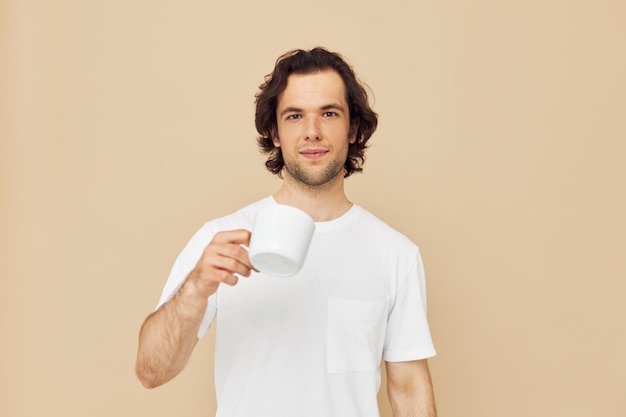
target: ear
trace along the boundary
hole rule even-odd
[[[277,128],[275,125],[270,128],[271,139],[275,147],[280,147],[280,140],[278,134]]]
[[[356,118],[352,120],[351,121],[349,133],[349,142],[350,144],[354,144],[356,142],[357,138],[357,134],[359,126],[360,120]]]

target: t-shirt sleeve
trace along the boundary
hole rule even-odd
[[[174,263],[167,281],[163,289],[156,310],[172,298],[183,284],[201,256],[205,248],[212,239],[213,234],[206,225],[197,231],[179,255]],[[216,314],[217,307],[216,302],[216,296],[215,294],[208,298],[208,306],[198,332],[198,339],[202,338],[207,331]]]
[[[422,260],[418,250],[414,261],[408,271],[404,280],[400,282],[396,291],[395,301],[391,309],[388,320],[383,357],[385,361],[396,362],[425,359],[436,355],[427,319],[426,285],[425,276]]]

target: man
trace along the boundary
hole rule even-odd
[[[395,417],[432,417],[436,415],[427,359],[435,354],[427,324],[424,274],[418,247],[362,208],[350,202],[344,191],[344,178],[361,170],[368,139],[376,129],[377,117],[368,104],[366,92],[341,56],[318,47],[310,51],[296,50],[282,56],[256,96],[256,124],[260,149],[268,154],[267,169],[283,178],[281,188],[274,194],[225,217],[208,222],[194,236],[177,259],[161,297],[159,308],[146,319],[141,329],[136,370],[141,383],[150,389],[166,382],[183,370],[196,344],[215,319],[216,323],[215,375],[218,406],[216,416],[277,417],[378,417],[377,394],[380,384],[380,361],[386,360],[388,393]],[[302,270],[291,278],[274,278],[256,271],[249,261],[246,249],[255,212],[262,206],[279,203],[294,206],[308,213],[316,221],[316,230]]]

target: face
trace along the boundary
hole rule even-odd
[[[358,126],[350,124],[349,109],[345,97],[345,87],[342,79],[334,70],[308,74],[293,74],[289,76],[286,88],[278,98],[277,113],[277,130],[273,135],[274,146],[280,147],[285,164],[283,174],[286,181],[294,180],[298,183],[311,187],[321,187],[343,178],[343,168],[347,157],[349,144],[354,143]]]

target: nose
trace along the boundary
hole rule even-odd
[[[305,140],[318,140],[322,139],[321,124],[320,120],[316,117],[308,117],[307,120],[305,130]]]

